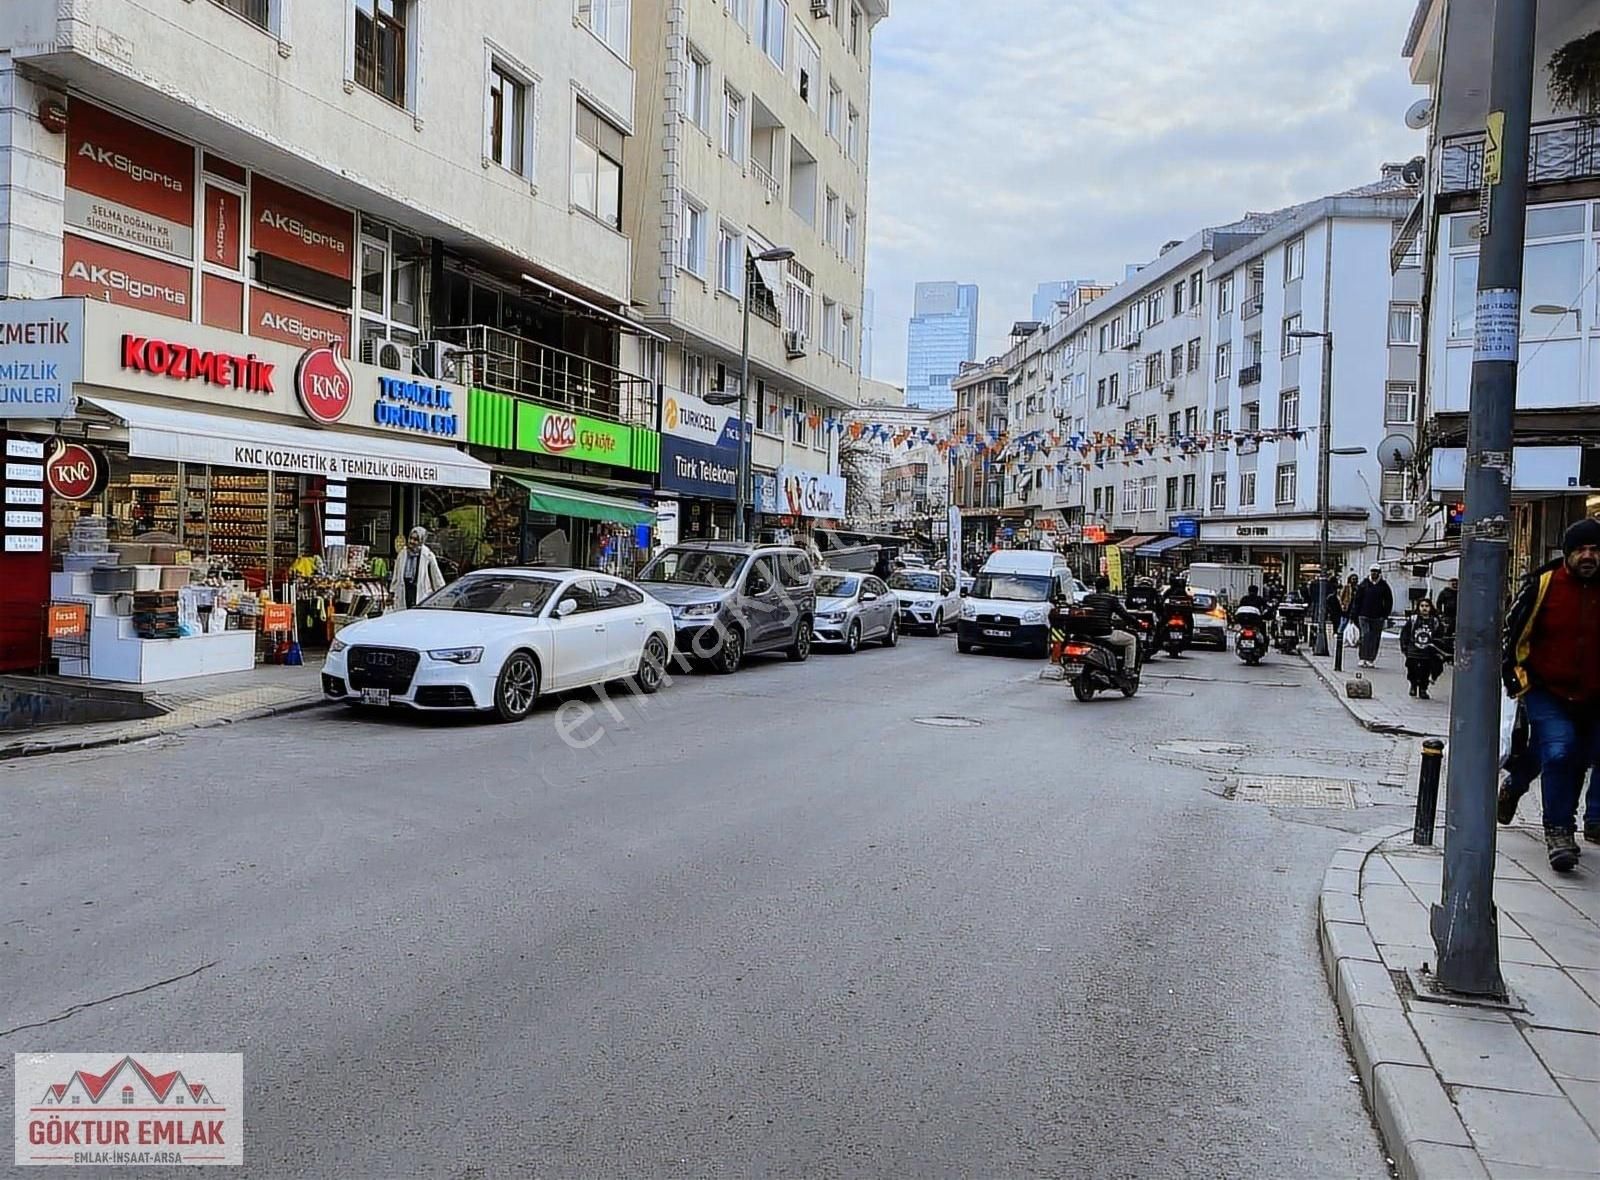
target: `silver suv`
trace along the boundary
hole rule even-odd
[[[672,609],[679,660],[693,660],[723,674],[735,672],[748,654],[783,651],[792,661],[804,661],[810,654],[816,600],[812,564],[806,552],[794,547],[691,540],[665,549],[641,571],[636,583]]]

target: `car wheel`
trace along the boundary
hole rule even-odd
[[[937,610],[935,616],[932,626],[932,632],[936,637],[944,628],[944,618],[942,610]]]
[[[969,654],[973,649],[973,644],[967,640],[957,639],[957,649],[960,654]]]
[[[891,617],[887,633],[882,642],[885,647],[894,647],[898,644],[899,636],[898,614]]]
[[[521,721],[531,713],[539,692],[539,673],[538,666],[532,655],[525,651],[517,651],[508,657],[498,676],[494,696],[494,711],[500,720],[506,722]]]
[[[724,635],[718,653],[710,660],[713,672],[724,675],[736,672],[742,663],[744,652],[744,642],[742,634],[737,628],[730,628]]]
[[[861,639],[861,628],[859,622],[854,622],[849,627],[845,642],[845,649],[848,654],[854,654],[859,650]]]
[[[786,655],[789,660],[795,662],[804,662],[810,655],[812,643],[812,620],[808,617],[802,617],[797,628],[794,642],[786,651]]]
[[[654,694],[661,688],[665,679],[669,656],[666,644],[659,636],[651,636],[644,647],[636,680],[639,690],[646,695]]]

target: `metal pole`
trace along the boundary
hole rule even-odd
[[[1493,894],[1496,829],[1500,647],[1508,557],[1511,467],[1520,320],[1536,14],[1536,0],[1497,0],[1480,218],[1486,229],[1481,241],[1465,479],[1466,516],[1462,529],[1457,657],[1452,703],[1441,904],[1432,909],[1431,928],[1437,952],[1437,979],[1442,989],[1468,995],[1504,997]]]
[[[738,425],[739,443],[737,470],[736,511],[734,526],[735,541],[747,540],[746,516],[750,471],[748,411],[749,393],[750,303],[751,265],[747,258],[744,270],[742,298],[742,324],[741,369]]]
[[[1319,539],[1319,559],[1320,575],[1323,580],[1323,593],[1319,595],[1317,626],[1313,654],[1323,656],[1329,655],[1326,630],[1328,556],[1330,524],[1331,428],[1332,394],[1333,333],[1330,326],[1325,332],[1320,414],[1319,423],[1319,468],[1318,475],[1320,524]]]
[[[1434,836],[1439,785],[1445,744],[1437,739],[1428,739],[1423,743],[1412,841],[1414,845],[1432,846]]]

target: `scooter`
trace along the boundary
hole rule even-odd
[[[1157,655],[1160,650],[1160,643],[1157,627],[1159,615],[1149,610],[1130,608],[1129,612],[1139,624],[1136,636],[1138,643],[1140,664],[1147,663]]]
[[[1140,682],[1138,649],[1135,650],[1135,666],[1127,671],[1120,669],[1119,651],[1103,637],[1086,633],[1086,623],[1093,614],[1080,608],[1066,607],[1052,611],[1052,655],[1062,668],[1065,679],[1071,682],[1075,698],[1081,702],[1090,701],[1100,691],[1119,691],[1127,698],[1136,695]]]
[[[1249,666],[1258,665],[1269,649],[1267,630],[1259,610],[1252,606],[1238,608],[1234,618],[1239,630],[1235,642],[1235,651],[1239,658]]]
[[[1164,620],[1160,627],[1159,641],[1171,657],[1175,657],[1192,644],[1192,623],[1190,615],[1186,610],[1169,607],[1163,612]]]
[[[1276,614],[1276,647],[1282,654],[1291,655],[1295,653],[1301,640],[1304,623],[1308,608],[1304,603],[1286,601],[1279,604]]]

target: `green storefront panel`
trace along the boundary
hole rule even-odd
[[[514,444],[514,422],[516,402],[511,396],[479,389],[470,389],[468,400],[468,441],[475,444],[509,450]]]
[[[653,473],[659,473],[660,463],[660,435],[655,431],[635,426],[633,430],[633,458],[632,467],[637,470]]]

